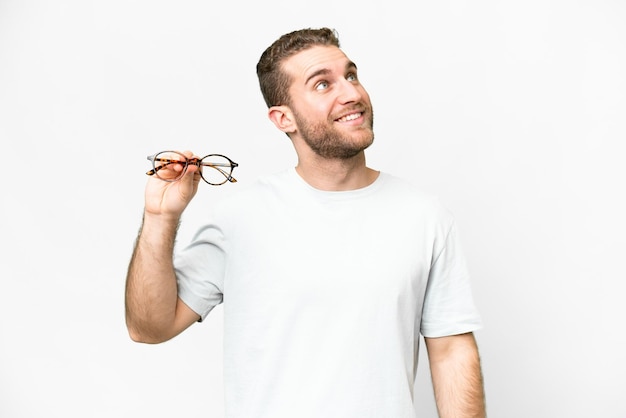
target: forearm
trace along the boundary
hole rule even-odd
[[[176,314],[177,297],[177,285],[172,261],[174,244],[179,219],[158,217],[153,215],[145,214],[142,227],[135,246],[128,270],[126,284],[126,323],[132,340],[151,343],[160,342],[169,338],[167,330],[172,328]]]
[[[474,338],[472,334],[444,338],[457,338],[449,344],[438,350],[433,350],[433,341],[431,340],[429,347],[429,358],[435,396],[440,418],[482,418],[486,416],[484,391],[479,354]]]

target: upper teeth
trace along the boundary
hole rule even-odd
[[[355,113],[346,116],[340,119],[340,121],[348,121],[353,120],[359,117],[360,117],[361,113]]]

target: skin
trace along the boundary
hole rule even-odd
[[[283,70],[292,76],[289,105],[273,106],[268,111],[268,116],[275,126],[290,137],[298,157],[297,172],[304,180],[317,189],[331,191],[355,190],[373,184],[380,173],[366,166],[365,150],[373,141],[373,112],[369,96],[358,80],[356,67],[338,47],[317,46],[298,53],[283,62]],[[172,263],[174,240],[181,215],[196,193],[200,178],[196,167],[191,166],[181,180],[170,184],[151,177],[146,187],[144,219],[128,271],[126,293],[126,317],[129,333],[134,342],[159,343],[173,338],[200,318],[178,298],[175,275]],[[440,417],[485,417],[485,408],[482,378],[477,346],[473,333],[436,338],[425,338],[436,401]],[[193,156],[188,150],[184,155]]]
[[[181,215],[196,193],[201,178],[196,166],[189,166],[183,178],[176,182],[170,183],[151,177],[146,185],[144,215],[142,228],[137,240],[128,271],[126,285],[126,322],[131,339],[137,342],[150,343],[159,343],[169,340],[198,320],[199,316],[178,298],[176,279],[172,262],[174,242]],[[194,156],[189,150],[183,153],[188,157]]]
[[[485,418],[486,410],[483,381],[477,345],[473,333],[467,333],[458,335],[436,338],[425,338],[434,391],[439,417],[444,418]]]
[[[293,82],[290,89],[291,104],[271,107],[268,112],[268,116],[278,129],[288,134],[292,141],[298,157],[297,172],[315,188],[332,191],[351,190],[364,187],[372,183],[378,176],[378,172],[367,167],[364,150],[373,142],[372,120],[373,114],[369,96],[356,77],[356,67],[339,48],[322,46],[310,48],[295,55],[283,63],[283,69],[292,76]],[[348,149],[350,157],[336,157],[320,154],[309,144],[314,138],[305,139],[305,134],[326,130],[334,139],[337,147]],[[346,117],[355,119],[345,120]]]

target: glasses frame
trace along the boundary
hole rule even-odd
[[[232,175],[234,168],[238,167],[238,164],[222,154],[209,154],[199,158],[195,157],[189,158],[177,151],[161,151],[147,157],[147,160],[152,162],[153,169],[145,173],[150,176],[155,175],[160,180],[168,182],[174,182],[180,180],[186,172],[189,165],[194,165],[198,167],[202,180],[208,184],[214,186],[218,186],[229,182],[234,183],[238,181]],[[184,164],[182,171],[174,179],[166,179],[159,176],[157,172],[173,164]],[[203,167],[209,167],[218,171],[224,176],[224,181],[220,183],[214,183],[207,180],[204,176],[202,172]],[[229,164],[216,164],[202,161],[210,157],[221,157],[227,160]],[[178,155],[182,159],[178,160],[164,158],[157,158],[157,156],[165,153],[170,153]],[[165,163],[157,167],[156,163]],[[230,168],[227,170],[223,168],[228,167]]]

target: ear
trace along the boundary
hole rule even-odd
[[[268,117],[274,124],[278,129],[287,134],[295,132],[297,127],[293,118],[293,114],[288,106],[280,105],[282,106],[273,106],[269,108],[268,113]]]

